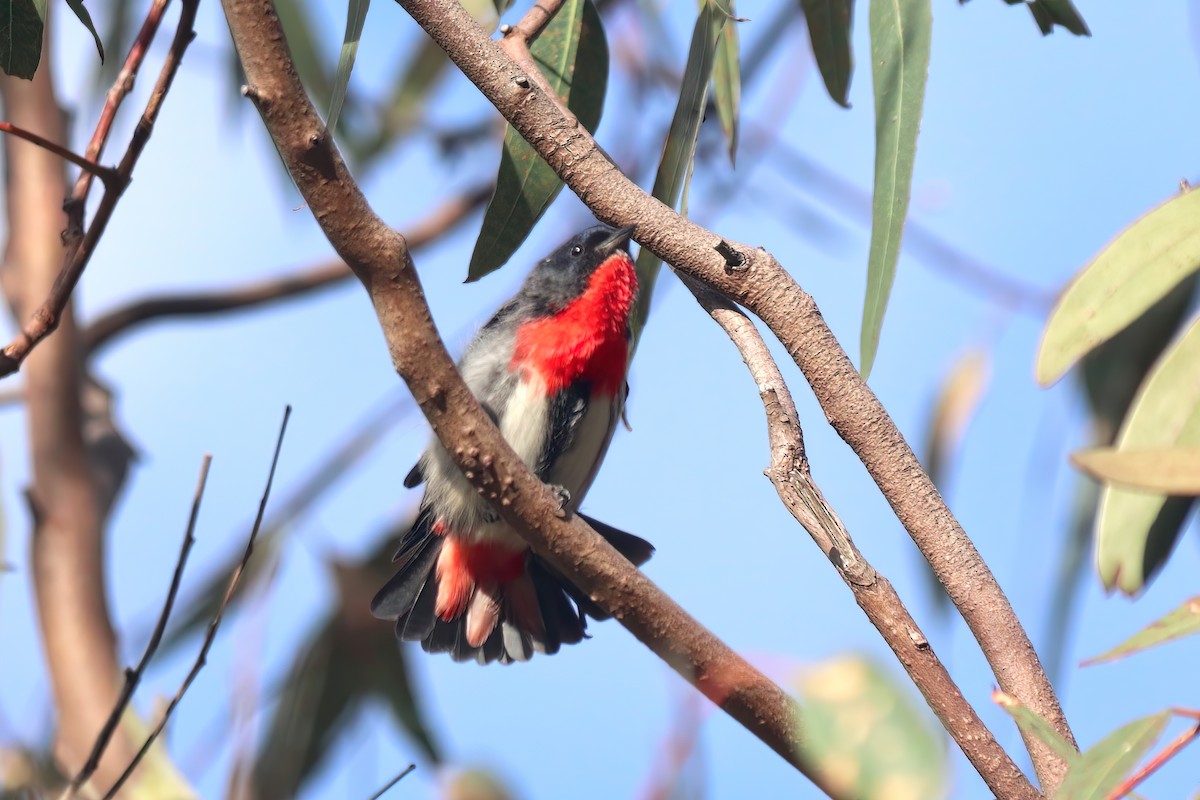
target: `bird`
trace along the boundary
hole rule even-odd
[[[655,551],[651,543],[578,512],[610,444],[628,394],[627,369],[631,351],[630,319],[637,299],[637,275],[628,247],[635,227],[616,229],[601,224],[578,233],[535,265],[517,293],[499,308],[466,348],[458,366],[463,379],[520,459],[557,493],[565,514],[578,514],[630,562],[641,567]],[[407,489],[426,484],[417,515],[393,559],[398,571],[377,593],[370,607],[376,618],[393,621],[399,641],[419,641],[428,653],[448,652],[453,660],[510,663],[529,660],[535,653],[550,654],[586,638],[587,617],[602,621],[609,615],[528,545],[473,488],[443,446],[434,438],[403,483]]]

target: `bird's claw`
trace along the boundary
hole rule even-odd
[[[565,510],[571,499],[571,494],[569,490],[562,486],[558,485],[550,485],[551,490],[555,493],[559,501],[560,510],[561,509]]]

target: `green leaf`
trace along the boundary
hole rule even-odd
[[[876,148],[871,239],[861,338],[861,373],[865,380],[869,375],[877,352],[882,324],[894,278],[908,205],[930,54],[932,20],[929,0],[870,0],[869,21],[876,118]]]
[[[1136,594],[1165,561],[1180,532],[1183,521],[1192,503],[1192,498],[1176,497],[1106,485],[1102,491],[1098,524],[1096,561],[1101,578],[1107,589],[1117,588],[1128,594]],[[1197,321],[1165,352],[1144,381],[1116,440],[1117,448],[1125,451],[1200,445],[1200,321]]]
[[[332,90],[328,66],[313,34],[313,26],[308,16],[309,3],[285,2],[277,4],[277,13],[285,33],[296,69],[304,86],[312,95],[317,106],[327,108],[331,107]],[[240,63],[235,55],[234,59],[240,74]],[[245,107],[246,103],[239,103],[239,107]]]
[[[336,126],[343,105],[370,3],[370,0],[348,0],[346,30],[332,89],[329,113],[326,126],[332,136],[336,130]]]
[[[741,81],[739,59],[739,41],[737,28],[738,22],[732,15],[734,11],[731,1],[730,6],[731,16],[725,20],[717,43],[713,68],[713,97],[720,124],[727,140],[731,164],[736,164],[736,158],[741,91]]]
[[[1144,650],[1186,637],[1200,633],[1200,595],[1187,601],[1179,608],[1162,617],[1122,643],[1100,655],[1086,660],[1084,666],[1113,661]]]
[[[506,130],[496,188],[487,208],[469,266],[467,282],[477,280],[502,266],[523,242],[562,188],[562,181],[510,124]],[[601,20],[591,0],[567,0],[529,48],[552,90],[590,133],[595,131],[602,112],[608,73],[608,48]]]
[[[852,0],[801,0],[814,56],[828,92],[833,100],[848,109],[848,92],[852,76],[854,63],[851,45],[853,6]]]
[[[1061,25],[1073,34],[1080,36],[1091,36],[1084,20],[1069,0],[1005,0],[1006,4],[1013,5],[1019,4],[1027,6],[1043,35],[1048,35],[1053,32],[1053,28],[1055,24]]]
[[[947,759],[945,745],[920,708],[916,707],[893,679],[877,665],[859,658],[842,658],[827,662],[802,677],[801,686],[803,697],[801,722],[805,735],[800,749],[830,783],[842,789],[841,796],[875,800],[932,800],[946,795]]]
[[[699,130],[703,120],[708,89],[712,78],[717,45],[721,30],[732,15],[729,7],[718,0],[705,0],[695,25],[678,99],[652,190],[652,196],[673,209],[679,201],[690,176]],[[653,290],[662,262],[647,249],[642,248],[636,262],[639,291],[630,326],[635,348],[647,318]]]
[[[1200,496],[1200,447],[1134,450],[1121,450],[1114,448],[1095,448],[1074,452],[1070,459],[1081,469],[1101,481],[1163,494]]]
[[[993,690],[991,699],[1013,717],[1014,721],[1022,732],[1034,736],[1045,744],[1069,766],[1080,760],[1080,753],[1047,721],[1021,703],[1014,697],[998,690]]]
[[[1200,268],[1200,191],[1189,191],[1158,207],[1135,222],[1099,253],[1070,283],[1052,311],[1039,347],[1036,369],[1037,381],[1045,386],[1054,383],[1081,357],[1125,328],[1178,285]]]
[[[1055,800],[1103,800],[1129,775],[1145,753],[1159,738],[1171,718],[1170,711],[1164,711],[1126,724],[1086,751],[1069,769],[1054,796]]]
[[[88,30],[93,36],[99,55],[102,65],[105,58],[104,48],[100,37],[93,22],[90,14],[84,4],[83,0],[67,0],[67,4],[79,20]]]
[[[46,14],[46,0],[8,0],[0,5],[0,70],[11,76],[31,80],[35,73],[41,57],[44,25]]]

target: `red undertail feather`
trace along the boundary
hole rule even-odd
[[[523,550],[515,550],[490,542],[471,542],[446,536],[436,564],[437,594],[434,611],[441,620],[450,622],[467,613],[466,630],[468,643],[473,647],[479,647],[493,630],[499,618],[502,589],[523,577],[525,572],[525,555]]]
[[[593,382],[596,390],[611,395],[618,394],[624,381],[628,357],[626,331],[637,288],[637,279],[632,260],[627,253],[617,252],[608,258],[594,271],[584,292],[557,314],[525,324],[518,331],[512,363],[513,368],[533,366],[545,382],[548,395],[557,393],[581,379]]]

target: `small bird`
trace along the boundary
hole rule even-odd
[[[575,513],[595,477],[625,406],[630,340],[629,320],[637,294],[637,277],[627,246],[634,230],[596,226],[579,233],[536,265],[516,295],[502,306],[468,346],[458,366],[465,381],[521,460],[558,493],[565,513]],[[373,598],[372,614],[393,621],[401,641],[420,641],[427,652],[449,652],[455,661],[526,661],[536,652],[551,654],[586,637],[586,615],[601,621],[609,616],[551,565],[533,553],[523,539],[495,513],[462,474],[444,447],[435,438],[403,483],[410,489],[425,481],[426,488],[415,523],[404,538],[394,559],[400,569]],[[633,564],[642,565],[655,551],[648,541],[579,515]]]

